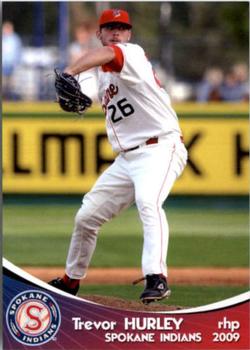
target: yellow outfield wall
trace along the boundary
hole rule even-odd
[[[188,102],[184,103],[180,103],[172,104],[177,113],[195,113],[193,114],[202,113],[216,113],[216,114],[220,113],[222,114],[233,113],[236,115],[241,113],[248,114],[249,112],[249,108],[248,103],[223,103],[219,102],[209,103],[199,103]],[[43,112],[46,113],[62,114],[63,113],[58,104],[59,103],[43,101],[45,102],[22,101],[18,102],[4,102],[2,108],[3,114],[5,115],[8,113],[32,113],[34,114]],[[99,104],[95,104],[88,110],[88,114],[95,113],[102,113],[101,109]],[[69,115],[71,113],[66,113]]]
[[[101,173],[113,160],[115,156],[106,138],[104,118],[92,117],[80,119],[69,117],[64,113],[62,119],[53,114],[53,109],[46,108],[41,110],[44,114],[49,113],[49,117],[38,115],[38,107],[29,109],[12,107],[16,104],[3,105],[3,150],[2,154],[3,162],[3,193],[49,193],[62,194],[66,193],[79,194],[87,192]],[[187,106],[180,113],[180,122],[184,135],[184,140],[189,152],[189,162],[183,174],[174,186],[173,193],[180,194],[210,194],[247,195],[249,190],[249,132],[247,115],[248,111],[246,105],[237,105],[232,110],[232,106],[226,105],[223,110],[221,105],[201,109],[200,105]],[[94,112],[101,113],[97,107]]]

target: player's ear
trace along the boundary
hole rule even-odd
[[[128,36],[128,41],[130,41],[132,33],[130,29],[129,31]]]
[[[96,32],[96,36],[100,41],[101,39],[101,29],[98,29]]]

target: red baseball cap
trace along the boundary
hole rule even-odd
[[[121,23],[125,24],[130,28],[132,27],[129,16],[128,12],[124,10],[118,9],[109,9],[103,11],[99,19],[99,25],[100,27],[110,23]]]

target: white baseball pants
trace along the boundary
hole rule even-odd
[[[126,208],[131,206],[135,201],[143,226],[144,239],[142,257],[142,271],[144,276],[148,274],[163,274],[167,277],[167,267],[166,262],[168,246],[169,232],[168,223],[162,206],[178,176],[182,173],[187,161],[187,151],[179,135],[160,137],[158,144],[145,145],[133,151],[119,154],[112,165],[101,175],[89,193],[84,196],[82,204],[75,218],[75,225],[70,244],[66,265],[66,273],[70,278],[79,279],[85,277],[92,256],[95,249],[98,232],[103,223],[107,222]]]

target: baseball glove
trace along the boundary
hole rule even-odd
[[[86,110],[86,109],[92,105],[92,101],[86,94],[82,93],[79,82],[72,75],[62,72],[55,68],[55,85],[57,100],[60,106],[64,111],[71,112],[75,112],[79,114],[83,114]]]

